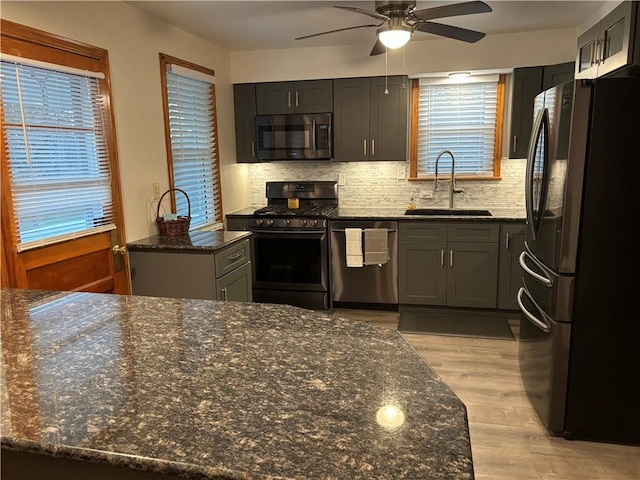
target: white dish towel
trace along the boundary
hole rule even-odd
[[[358,228],[345,228],[346,246],[346,261],[347,267],[363,267],[362,235],[362,229]]]

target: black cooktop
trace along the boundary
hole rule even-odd
[[[328,217],[336,208],[335,206],[319,205],[310,205],[304,206],[303,204],[300,208],[294,209],[290,208],[286,205],[275,204],[277,205],[271,205],[258,209],[254,213],[254,215],[261,216],[298,216],[321,217]]]

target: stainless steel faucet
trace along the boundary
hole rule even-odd
[[[449,204],[449,208],[452,209],[454,208],[454,193],[464,193],[464,189],[455,187],[455,158],[453,153],[449,150],[445,149],[438,153],[435,164],[435,171],[434,186],[433,188],[434,192],[438,190],[438,168],[439,160],[442,155],[446,153],[450,155],[451,159],[451,177],[450,181]]]

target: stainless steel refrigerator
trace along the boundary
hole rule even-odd
[[[640,238],[636,232],[640,213],[640,78],[603,78],[569,82],[541,93],[535,100],[535,119],[529,147],[526,170],[527,233],[525,247],[520,257],[524,281],[517,295],[521,317],[519,347],[519,365],[525,390],[539,417],[549,431],[566,438],[640,445]]]

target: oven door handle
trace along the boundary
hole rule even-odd
[[[528,311],[524,305],[522,300],[522,296],[526,294],[528,298],[534,305],[539,312],[541,310],[528,292],[524,287],[520,287],[518,291],[517,298],[517,302],[520,310],[527,318],[532,323],[538,328],[543,331],[547,333],[551,330],[550,326],[546,323],[538,318]]]
[[[251,229],[251,232],[262,234],[285,235],[297,235],[301,234],[306,235],[313,235],[324,234],[327,232],[324,230],[280,230],[266,229],[262,230],[258,229]]]

